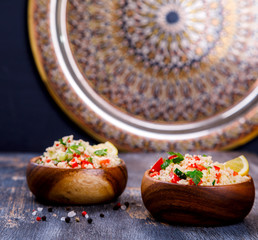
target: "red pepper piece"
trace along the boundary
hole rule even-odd
[[[150,173],[150,177],[153,177],[160,174],[159,172],[152,172],[154,173]]]
[[[189,181],[189,185],[195,185],[195,184],[191,178]],[[204,181],[200,180],[201,181],[197,184],[199,185]]]
[[[188,165],[188,167],[194,168],[198,168],[197,167],[196,163]]]
[[[170,160],[175,158],[179,156],[176,155],[173,155],[167,158],[170,159]]]
[[[110,162],[110,160],[108,159],[104,159],[106,160],[102,160],[101,159],[100,164],[102,167],[106,167]]]
[[[91,157],[89,155],[85,154],[83,155],[87,158]]]
[[[170,175],[170,177],[172,177],[171,181],[172,183],[176,183],[181,180],[180,177],[179,177],[175,174],[171,172]]]
[[[233,176],[234,176],[238,175],[238,172],[233,171]]]
[[[92,163],[85,160],[81,161],[81,168],[85,169],[86,167],[85,166],[89,164],[94,165]]]
[[[218,183],[220,182],[221,174],[222,173],[216,173],[217,184]]]
[[[205,170],[207,169],[203,166],[199,164],[196,164],[197,169],[201,171],[204,170]]]
[[[214,167],[216,171],[220,171],[220,168],[214,165]]]
[[[159,172],[161,170],[161,166],[163,163],[164,162],[162,157],[155,163],[150,171],[151,172]]]
[[[201,159],[197,156],[196,156],[193,158],[197,161],[199,161]]]
[[[78,163],[77,162],[73,162],[75,163],[72,163],[71,167],[73,168],[78,167]]]

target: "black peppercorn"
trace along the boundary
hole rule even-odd
[[[93,220],[90,218],[88,220],[89,225],[90,224],[91,224]]]
[[[48,212],[52,212],[53,209],[50,207],[48,208]]]
[[[70,221],[70,217],[66,217],[65,220],[66,223],[69,223]]]
[[[46,221],[46,216],[42,216],[41,220],[42,218],[42,221]]]
[[[101,212],[100,217],[103,218],[104,216],[103,212],[102,214]]]

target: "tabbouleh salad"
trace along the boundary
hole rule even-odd
[[[118,156],[118,152],[116,148],[112,143],[108,142],[103,143],[96,145],[91,146],[89,143],[82,140],[74,140],[72,135],[69,136],[66,136],[54,142],[53,146],[47,148],[43,154],[36,162],[37,164],[46,166],[62,168],[80,168],[85,169],[96,168],[113,167],[118,165],[122,162]]]
[[[168,182],[186,185],[199,185],[206,186],[225,185],[239,183],[244,182],[250,179],[248,176],[242,176],[233,170],[232,169],[223,167],[220,163],[212,161],[212,157],[204,155],[194,155],[186,154],[184,157],[181,153],[168,152],[169,155],[167,159],[160,158],[153,166],[150,171],[150,177],[154,178],[154,179]]]

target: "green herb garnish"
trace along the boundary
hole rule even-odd
[[[182,179],[186,179],[187,178],[186,173],[185,175],[182,171],[177,168],[174,170],[174,172],[175,174]]]
[[[166,167],[167,167],[173,162],[169,159],[165,160],[163,164],[161,166],[162,169],[166,169]]]
[[[99,149],[101,150],[97,150],[93,153],[98,156],[103,156],[107,155],[107,149]]]
[[[67,147],[66,153],[71,154],[73,154],[73,152],[68,148]]]
[[[87,161],[91,163],[94,163],[92,161],[92,157],[88,157],[90,158],[87,158]]]
[[[210,168],[211,168],[213,167],[209,166],[207,168],[209,175],[210,173]]]
[[[201,156],[206,157],[208,156],[204,154]]]
[[[161,166],[162,169],[164,169],[170,165],[172,163],[177,164],[184,160],[184,158],[182,154],[173,152],[168,152],[168,154],[172,156],[175,155],[177,156],[172,159],[169,159],[165,160],[163,164]]]
[[[63,145],[66,146],[66,143],[64,143],[62,138],[60,140],[59,138],[59,142]]]
[[[71,149],[77,154],[81,154],[81,153],[78,149],[79,146],[77,145],[74,145],[70,146],[70,148]]]
[[[215,178],[212,183],[213,187],[215,184]]]
[[[203,178],[203,173],[200,171],[196,169],[193,171],[188,171],[186,174],[186,176],[192,178],[192,179],[195,184],[196,185],[198,185],[200,183],[202,176]]]
[[[173,152],[168,152],[168,154],[172,156],[174,155],[178,156],[174,158],[172,160],[173,163],[177,164],[184,160],[184,158],[182,154]]]

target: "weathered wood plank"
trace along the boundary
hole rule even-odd
[[[0,154],[0,224],[0,239],[43,239],[124,239],[220,239],[258,239],[258,193],[256,187],[256,199],[253,209],[243,222],[229,226],[208,228],[200,227],[192,227],[168,225],[155,221],[148,213],[144,207],[141,198],[140,190],[141,180],[144,172],[159,156],[159,154],[121,154],[127,165],[129,174],[128,185],[121,197],[112,203],[93,206],[74,206],[70,209],[75,211],[80,218],[80,222],[76,222],[73,217],[71,223],[61,222],[60,218],[67,215],[66,206],[53,206],[53,213],[47,212],[47,206],[35,200],[28,189],[25,177],[26,164],[30,159],[38,154]],[[250,163],[250,172],[255,182],[258,187],[258,158],[256,155],[245,153]],[[214,152],[212,154],[217,161],[225,161],[241,154],[234,152],[224,152],[220,153]],[[43,211],[40,216],[44,215],[48,218],[46,222],[35,220],[36,216],[32,216],[32,210],[38,207],[43,207]],[[120,209],[114,212],[113,207],[116,202],[125,203],[127,200],[130,204],[129,208],[124,211]],[[93,220],[91,225],[80,214],[85,209]],[[104,219],[99,216],[100,212],[104,214]]]

